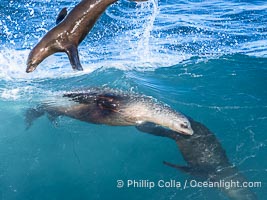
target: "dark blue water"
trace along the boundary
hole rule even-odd
[[[45,117],[39,118],[29,130],[25,130],[24,115],[26,109],[35,105],[44,99],[58,92],[93,86],[107,86],[140,93],[154,97],[204,124],[214,132],[222,144],[231,162],[239,168],[249,181],[261,181],[261,188],[251,188],[257,195],[259,199],[267,199],[267,89],[267,1],[231,0],[206,1],[202,0],[186,1],[176,1],[172,0],[139,4],[126,1],[120,1],[109,8],[100,19],[79,48],[82,64],[85,70],[81,72],[73,72],[66,55],[58,54],[51,56],[42,63],[34,73],[25,74],[27,56],[30,50],[46,32],[54,26],[57,13],[65,6],[70,9],[80,1],[30,0],[13,1],[2,0],[0,6],[0,167],[0,199],[6,200],[107,199],[192,199],[196,200],[209,199],[228,199],[215,188],[189,188],[185,189],[167,188],[117,188],[117,180],[146,180],[153,181],[174,179],[183,182],[193,177],[161,164],[163,160],[181,164],[186,164],[173,141],[139,132],[133,127],[113,127],[89,124],[65,117],[60,118],[53,124]]]

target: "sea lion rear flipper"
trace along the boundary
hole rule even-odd
[[[164,164],[171,167],[175,168],[182,171],[183,172],[190,174],[194,171],[193,170],[191,167],[187,166],[183,166],[177,165],[164,161],[163,160],[163,164]]]
[[[67,14],[67,9],[65,6],[59,13],[56,20],[56,24],[60,23],[66,16]]]
[[[82,71],[83,69],[80,63],[78,52],[78,50],[76,46],[74,45],[69,45],[65,47],[65,50],[68,56],[73,69],[75,70]]]
[[[35,108],[30,108],[26,111],[25,116],[26,130],[28,130],[31,126],[33,122],[34,121],[43,115],[44,115],[45,111],[42,106],[39,106]]]

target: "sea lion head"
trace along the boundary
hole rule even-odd
[[[50,50],[52,49],[46,45],[45,44],[45,43],[41,41],[41,42],[36,45],[31,51],[28,57],[27,61],[27,65],[26,72],[28,73],[34,71],[41,62],[46,58],[54,52]]]
[[[173,126],[171,126],[171,129],[182,134],[187,135],[193,135],[194,132],[189,121],[186,117],[182,116],[177,121],[173,123]]]

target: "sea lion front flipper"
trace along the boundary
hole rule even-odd
[[[83,69],[80,63],[78,52],[78,50],[76,46],[72,44],[65,47],[65,52],[66,52],[68,56],[73,69],[75,70],[82,71]]]
[[[156,136],[167,137],[176,140],[180,137],[179,133],[172,131],[154,123],[150,122],[145,122],[136,126],[136,127],[139,131],[151,134]]]
[[[182,171],[183,172],[190,174],[194,171],[193,170],[191,167],[187,166],[183,166],[177,165],[164,161],[163,160],[163,164],[164,164],[171,167],[175,168]]]
[[[67,9],[65,6],[59,13],[56,20],[56,24],[60,23],[66,16],[67,14]]]

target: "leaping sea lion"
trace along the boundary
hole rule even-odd
[[[151,122],[169,129],[177,133],[188,135],[193,135],[189,120],[182,114],[172,109],[168,106],[160,102],[158,102],[153,98],[142,95],[137,95],[109,89],[92,88],[84,91],[78,91],[66,93],[56,97],[56,100],[49,100],[34,108],[29,109],[26,114],[26,121],[29,127],[34,120],[46,113],[52,118],[54,118],[61,115],[71,117],[83,121],[91,123],[118,126],[127,126],[131,125],[136,126],[147,122]]]
[[[83,0],[73,8],[67,16],[67,8],[63,8],[59,14],[56,21],[57,25],[49,31],[31,51],[28,57],[27,64],[26,72],[28,73],[34,71],[39,64],[46,58],[51,55],[57,52],[64,52],[68,55],[71,65],[74,70],[83,70],[82,66],[81,66],[78,53],[78,46],[83,40],[87,35],[94,25],[98,19],[108,6],[116,2],[118,0]],[[144,0],[132,0],[137,2],[146,1]]]

